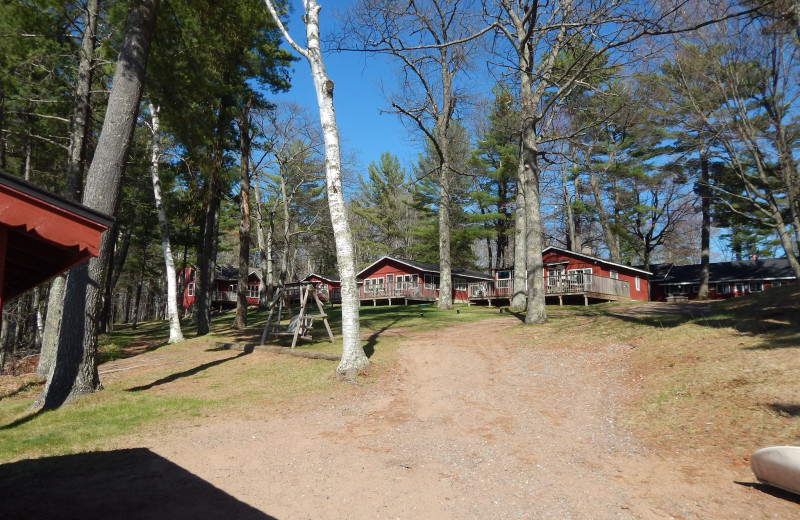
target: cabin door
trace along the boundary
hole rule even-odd
[[[547,266],[547,292],[561,292],[561,288],[565,277],[565,270],[564,266]]]

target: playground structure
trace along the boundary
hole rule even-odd
[[[260,346],[271,337],[292,337],[291,349],[296,347],[298,339],[308,340],[312,339],[313,322],[315,318],[321,318],[325,326],[330,341],[334,343],[334,337],[321,301],[317,293],[315,284],[310,282],[301,282],[300,287],[300,307],[298,315],[292,315],[290,310],[286,291],[283,287],[278,288],[269,306],[270,310],[261,339]],[[309,298],[313,299],[320,314],[308,314]],[[285,330],[281,330],[281,326],[284,310],[289,311],[289,323]],[[272,323],[276,305],[277,309],[276,321],[273,328]]]

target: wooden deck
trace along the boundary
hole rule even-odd
[[[404,304],[426,302],[431,302],[437,300],[437,290],[434,286],[430,284],[407,282],[402,282],[398,283],[391,283],[368,287],[360,287],[359,292],[359,296],[361,303],[370,302],[374,305],[383,304]]]
[[[562,305],[567,304],[580,304],[587,305],[592,301],[617,301],[630,299],[629,282],[597,275],[582,273],[570,273],[560,277],[545,277],[545,297],[546,303]],[[509,302],[513,296],[513,290],[511,286],[511,280],[498,280],[493,283],[487,282],[472,283],[469,287],[469,301],[476,304],[485,303],[491,307],[493,303],[504,302]]]

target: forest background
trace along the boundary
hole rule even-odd
[[[543,246],[554,245],[637,266],[665,262],[698,263],[703,255],[703,232],[719,259],[784,256],[796,259],[800,242],[799,117],[800,13],[793,2],[683,2],[644,13],[623,4],[555,2],[549,20],[530,32],[533,89],[520,85],[518,56],[507,42],[511,2],[445,1],[416,2],[417,12],[391,2],[361,0],[324,19],[323,39],[332,55],[338,114],[355,136],[345,140],[344,182],[358,265],[365,266],[383,255],[439,263],[442,209],[446,208],[452,266],[484,269],[515,266],[519,173],[529,109],[521,93],[535,91],[536,163]],[[165,317],[169,255],[177,269],[190,264],[209,274],[215,265],[246,263],[262,270],[268,288],[313,272],[336,276],[337,266],[325,193],[323,140],[314,110],[292,100],[294,62],[262,3],[255,0],[161,1],[148,64],[143,99],[123,183],[100,327]],[[0,5],[0,169],[78,201],[105,113],[128,2],[27,0]],[[38,351],[46,342],[48,302],[58,301],[49,285],[9,303],[3,311],[2,351]],[[353,80],[370,89],[379,106],[347,94]],[[387,146],[379,158],[358,152],[376,137]],[[205,321],[207,310],[196,309],[192,320]],[[638,29],[625,32],[635,18]]]

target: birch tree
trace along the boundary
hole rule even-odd
[[[168,343],[180,342],[184,339],[182,334],[177,299],[177,280],[169,232],[169,226],[165,209],[162,201],[159,165],[161,158],[161,140],[159,126],[159,108],[151,102],[148,106],[150,115],[150,130],[152,134],[151,157],[150,166],[154,198],[160,230],[162,250],[165,264],[165,271],[167,290],[167,311],[170,329]]]
[[[314,0],[303,0],[306,47],[302,47],[292,39],[282,22],[271,0],[265,0],[266,6],[290,46],[307,61],[313,79],[325,145],[325,159],[327,190],[327,195],[341,281],[342,303],[342,326],[343,348],[341,360],[336,374],[348,378],[354,377],[368,366],[369,360],[364,352],[360,337],[359,310],[359,298],[357,284],[353,240],[349,225],[342,189],[340,147],[333,102],[334,84],[326,74],[320,44],[319,14],[322,7]]]

